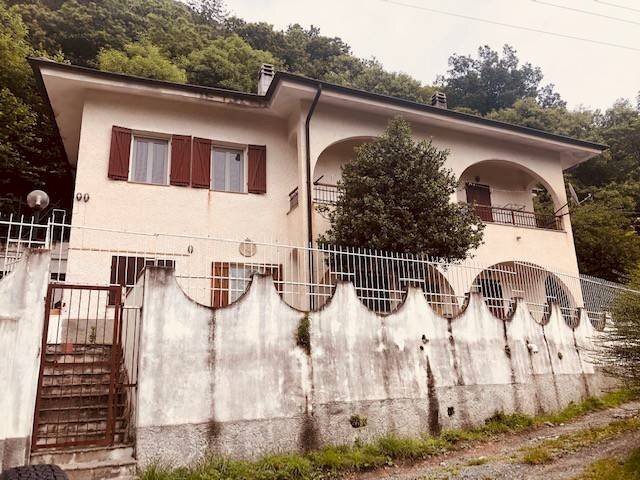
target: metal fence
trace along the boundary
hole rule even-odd
[[[470,260],[459,263],[450,263],[420,255],[324,245],[302,246],[284,243],[215,238],[208,236],[162,234],[68,225],[64,212],[57,212],[43,225],[26,218],[0,217],[0,245],[4,246],[0,259],[0,273],[9,272],[27,247],[44,247],[52,249],[52,278],[57,281],[99,285],[121,285],[124,289],[124,298],[137,298],[134,291],[144,268],[153,265],[173,267],[178,281],[188,296],[204,305],[222,307],[235,301],[245,292],[254,273],[271,274],[277,292],[289,305],[301,309],[318,309],[328,302],[337,283],[341,281],[351,282],[364,305],[377,313],[389,313],[400,305],[409,286],[421,288],[427,301],[442,317],[453,318],[463,311],[470,292],[481,293],[489,309],[500,318],[508,318],[519,298],[525,302],[536,320],[544,323],[554,303],[559,306],[567,323],[575,326],[579,309],[584,307],[595,326],[600,327],[618,293],[629,290],[624,286],[592,277],[572,275],[515,259],[495,265],[486,265]]]
[[[313,189],[313,200],[315,204],[335,205],[340,197],[341,193],[338,186],[336,185],[315,182]]]
[[[488,222],[532,228],[538,228],[556,230],[561,230],[562,226],[561,217],[551,214],[547,214],[522,210],[484,205],[475,204],[473,207],[476,213],[484,222]]]

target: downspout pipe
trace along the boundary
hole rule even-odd
[[[312,214],[313,210],[311,189],[312,189],[311,155],[310,146],[310,122],[322,92],[322,85],[318,82],[316,93],[307,115],[305,123],[306,171],[307,226],[308,252],[308,259],[309,263],[308,267],[309,277],[308,281],[309,285],[309,305],[311,310],[315,310],[316,304],[314,294],[314,278],[313,239],[313,218]]]
[[[312,214],[312,195],[311,191],[312,187],[311,157],[310,144],[310,122],[313,115],[322,92],[322,85],[318,83],[316,93],[307,115],[305,123],[306,172],[306,178],[307,218],[308,227],[307,230],[308,244],[311,248],[313,244],[313,227],[312,223],[313,219]]]

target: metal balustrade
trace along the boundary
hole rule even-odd
[[[27,217],[0,217],[0,273],[4,275],[11,270],[27,248],[49,248],[52,252],[52,273],[57,281],[99,285],[118,285],[122,287],[126,307],[135,293],[142,272],[146,267],[156,265],[174,268],[177,281],[188,296],[203,304],[218,307],[230,304],[245,292],[254,273],[271,275],[278,293],[286,303],[300,309],[318,309],[329,301],[338,282],[350,281],[362,302],[373,311],[384,313],[392,311],[401,304],[409,287],[421,288],[428,303],[442,316],[452,318],[462,311],[470,293],[481,293],[492,313],[501,318],[507,318],[518,300],[525,302],[536,320],[544,323],[554,303],[559,306],[568,324],[575,324],[579,308],[584,308],[595,325],[610,312],[617,296],[622,292],[636,292],[621,285],[595,278],[556,271],[549,266],[540,266],[516,259],[495,265],[487,265],[471,260],[453,263],[420,255],[326,245],[306,246],[270,241],[235,240],[194,235],[137,232],[69,225],[64,216],[48,219],[47,224],[37,224]],[[73,278],[65,277],[67,261],[72,265]]]
[[[545,214],[534,212],[491,206],[474,204],[473,207],[476,213],[483,222],[487,222],[531,228],[535,228],[555,230],[562,230],[562,226],[561,217],[550,214]]]

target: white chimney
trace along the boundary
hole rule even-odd
[[[274,66],[271,64],[262,64],[259,71],[258,80],[258,86],[257,91],[258,95],[265,95],[273,79],[274,73]]]

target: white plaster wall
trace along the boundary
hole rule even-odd
[[[13,271],[0,281],[0,393],[0,469],[25,464],[28,459],[33,422],[40,361],[40,356],[44,319],[44,300],[46,295],[49,275],[50,252],[42,250],[28,250]]]
[[[309,357],[296,343],[296,331],[304,314],[287,306],[279,297],[269,277],[255,277],[248,292],[234,304],[218,310],[203,307],[186,298],[169,270],[154,268],[147,271],[142,330],[137,445],[142,465],[158,458],[178,464],[199,460],[206,451],[251,458],[267,453],[301,450],[325,444],[345,444],[357,438],[368,440],[390,433],[412,435],[479,424],[497,411],[535,413],[556,409],[596,393],[593,368],[581,353],[595,332],[589,322],[583,322],[575,332],[567,326],[556,305],[544,327],[533,319],[524,302],[519,302],[511,318],[503,321],[493,316],[479,294],[471,294],[466,310],[450,321],[437,315],[418,288],[410,288],[404,301],[394,313],[384,316],[373,313],[360,302],[351,283],[339,283],[329,304],[319,311],[309,313],[311,353]],[[349,419],[356,413],[369,419],[366,427],[354,428]]]

